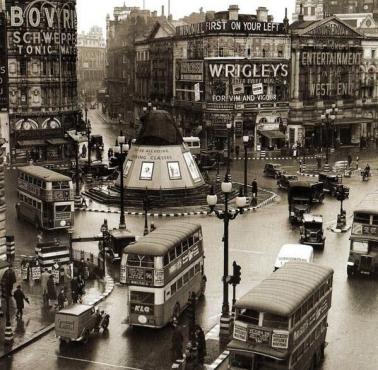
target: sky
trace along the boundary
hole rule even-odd
[[[201,6],[204,11],[211,10],[219,11],[223,10],[227,10],[229,5],[235,4],[239,5],[240,11],[245,14],[255,14],[256,9],[260,6],[266,6],[271,14],[274,16],[274,21],[281,22],[284,17],[285,7],[288,7],[288,17],[290,20],[295,6],[295,0],[202,0],[171,0],[171,9],[174,19],[180,18],[193,12],[198,12]],[[108,13],[113,19],[113,8],[116,6],[122,6],[124,2],[128,6],[136,6],[143,7],[143,0],[77,0],[78,31],[88,31],[94,25],[102,26],[105,35],[105,19]],[[145,7],[151,11],[156,10],[161,14],[161,6],[164,5],[165,9],[165,13],[167,16],[168,0],[145,0]]]

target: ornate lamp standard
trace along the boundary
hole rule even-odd
[[[102,234],[102,249],[100,252],[102,253],[103,261],[103,274],[105,277],[106,261],[105,263],[106,255],[106,246],[107,240],[108,226],[107,221],[108,220],[104,219],[104,223],[101,225],[101,229],[100,230]]]
[[[230,166],[230,158],[231,140],[231,131],[233,126],[234,125],[230,122],[226,124],[227,132],[227,164],[226,171],[229,181],[231,181]]]
[[[211,192],[207,197],[207,202],[210,208],[210,213],[214,212],[218,219],[223,220],[224,226],[224,234],[223,238],[224,248],[224,261],[223,284],[223,299],[221,315],[220,336],[227,340],[229,338],[230,324],[230,310],[228,298],[228,285],[231,281],[231,277],[228,272],[228,268],[229,260],[228,262],[229,238],[229,222],[237,217],[237,215],[243,213],[243,209],[246,205],[246,199],[241,190],[236,200],[236,204],[239,209],[233,210],[229,209],[229,196],[232,191],[232,184],[228,178],[228,174],[227,172],[225,178],[221,185],[221,189],[224,195],[224,212],[220,211],[215,208],[217,201],[217,196],[214,192],[214,187],[211,188]]]
[[[129,145],[124,143],[126,143],[126,139],[122,132],[120,130],[120,134],[117,139],[118,146],[114,147],[114,152],[118,154],[120,174],[120,218],[119,229],[126,229],[125,219],[124,204],[124,174],[123,167],[124,161],[129,150]]]
[[[324,113],[321,116],[322,124],[325,125],[326,131],[325,130],[326,136],[326,167],[328,167],[329,161],[329,157],[330,137],[329,132],[336,119],[336,114],[338,113],[338,109],[336,106],[336,104],[332,104],[332,108],[328,109],[326,109]]]
[[[244,196],[247,196],[248,192],[247,188],[248,184],[247,165],[247,159],[248,161],[247,154],[248,144],[249,140],[249,136],[248,135],[244,135],[243,137],[244,151]]]

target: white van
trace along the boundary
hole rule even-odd
[[[191,136],[189,137],[183,137],[183,141],[187,146],[192,154],[197,155],[201,154],[200,153],[201,148],[200,143],[200,139],[199,137],[195,137]]]
[[[308,245],[300,244],[284,244],[281,248],[276,259],[274,267],[274,271],[275,271],[284,265],[287,261],[296,261],[313,262],[313,247]]]

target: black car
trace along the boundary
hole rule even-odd
[[[287,190],[289,187],[290,186],[290,182],[294,181],[298,181],[298,176],[284,173],[283,175],[282,173],[277,182],[278,187],[281,189],[283,189]]]
[[[340,186],[344,187],[344,193],[346,194],[346,198],[348,198],[349,194],[349,188],[346,186],[342,184],[342,176],[336,173],[319,173],[319,178],[318,176],[319,182],[323,182],[324,191],[329,193],[331,196],[335,197]]]
[[[272,177],[276,179],[278,179],[284,172],[280,164],[270,163],[266,163],[263,172],[265,176]]]
[[[325,239],[323,227],[323,217],[320,215],[304,214],[303,217],[301,229],[300,243],[303,244],[310,245],[314,247],[319,247],[323,250],[325,243]]]
[[[91,135],[90,141],[92,149],[98,149],[103,150],[104,146],[103,141],[103,137],[100,135]]]
[[[109,168],[106,164],[102,163],[91,162],[90,171],[92,174],[94,178],[110,180],[115,179],[117,176],[117,172],[114,168]],[[83,166],[83,171],[85,174],[89,172],[89,168],[87,163]]]

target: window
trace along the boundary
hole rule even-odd
[[[192,267],[189,271],[189,275],[190,279],[194,277],[194,267]]]
[[[199,273],[200,271],[200,263],[197,263],[194,268],[195,270],[195,274]]]
[[[371,58],[374,59],[375,59],[375,54],[376,50],[374,49],[372,49],[371,52]]]
[[[362,213],[355,213],[354,216],[354,222],[368,224],[370,224],[370,214]]]
[[[178,279],[176,283],[177,283],[177,290],[181,289],[183,284],[182,278]]]
[[[281,49],[279,49],[277,55],[278,53],[278,57],[283,57],[283,50]]]
[[[154,304],[154,293],[142,292],[135,291],[131,291],[130,294],[130,301],[133,302],[141,303],[146,304]]]
[[[188,241],[186,240],[182,242],[182,246],[183,252],[187,251],[189,247]]]
[[[182,253],[182,249],[181,245],[179,245],[175,247],[175,252],[177,257],[181,255]]]
[[[183,279],[183,283],[186,284],[189,280],[189,272],[188,272],[184,274]]]
[[[241,318],[243,321],[251,323],[257,325],[259,321],[259,312],[258,312],[254,310],[245,309],[241,309],[237,315],[237,317]]]
[[[218,53],[218,57],[224,57],[224,49],[223,48],[219,48]]]
[[[176,293],[176,283],[175,283],[171,285],[171,293],[172,295]]]
[[[169,257],[171,263],[176,257],[175,253],[175,249],[171,249],[169,252]]]
[[[269,313],[265,312],[263,316],[263,322],[262,326],[270,328],[281,329],[288,329],[288,318]]]
[[[169,258],[168,254],[166,255],[164,255],[164,263],[163,261],[164,266],[168,265],[169,263]]]

